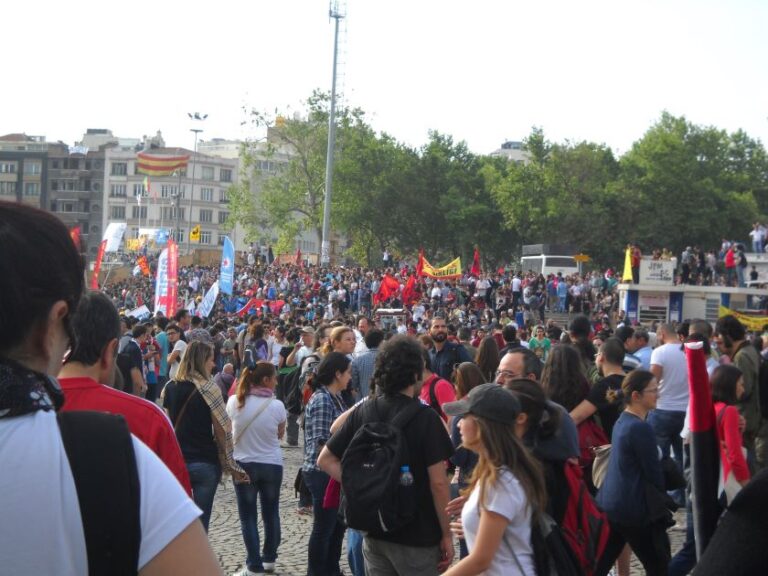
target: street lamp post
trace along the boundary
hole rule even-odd
[[[192,215],[195,177],[197,151],[198,137],[200,132],[203,132],[202,128],[192,128],[189,130],[195,134],[194,147],[194,151],[192,167],[192,176],[189,206],[189,224],[187,238],[187,253],[191,254],[191,235],[193,219]],[[203,121],[207,118],[207,114],[196,113],[188,113],[189,118],[198,121]]]

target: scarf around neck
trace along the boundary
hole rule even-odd
[[[0,357],[0,418],[7,418],[25,415],[38,411],[56,411],[64,404],[64,396],[58,383],[54,378],[42,373],[30,369],[13,360]]]

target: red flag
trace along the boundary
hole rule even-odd
[[[79,253],[81,250],[81,226],[77,225],[70,229],[70,235]]]
[[[421,276],[423,275],[424,257],[424,253],[423,248],[420,248],[419,252],[419,256],[416,267],[416,276],[420,277]]]
[[[384,302],[394,295],[399,291],[400,287],[399,281],[389,274],[385,274],[381,282],[381,286],[373,298],[375,304],[382,302]]]
[[[473,262],[472,266],[469,272],[471,276],[479,276],[481,273],[480,259],[480,255],[479,251],[476,246],[474,250]]]
[[[104,255],[107,243],[106,238],[100,244],[99,250],[97,256],[94,266],[91,282],[90,288],[98,291],[99,287],[98,279]]]
[[[144,305],[143,297],[141,292],[140,291],[137,293],[136,306],[139,307],[140,307]]]
[[[143,275],[149,278],[150,274],[150,269],[146,257],[142,255],[137,260],[138,265],[139,265]]]
[[[411,275],[408,280],[403,290],[403,302],[404,306],[408,306],[418,301],[418,294],[415,289],[416,283],[415,276]]]

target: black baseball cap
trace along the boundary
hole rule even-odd
[[[495,383],[485,383],[473,388],[465,398],[459,401],[443,404],[443,411],[450,416],[463,416],[469,413],[486,419],[506,423],[512,423],[521,412],[521,406],[517,398],[509,391]]]

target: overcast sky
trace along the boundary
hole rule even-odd
[[[695,122],[732,131],[741,128],[768,144],[768,2],[764,0],[518,1],[348,0],[341,35],[339,87],[347,104],[364,108],[373,127],[415,147],[425,144],[430,128],[466,141],[475,153],[490,153],[505,140],[523,140],[533,126],[541,126],[551,141],[596,141],[624,153],[665,110]],[[138,0],[129,3],[82,0],[77,3],[5,2],[2,11],[3,29],[2,90],[0,98],[0,134],[20,131],[74,144],[87,128],[108,128],[120,136],[135,137],[161,130],[168,145],[193,147],[187,112],[208,113],[201,138],[242,138],[253,134],[241,126],[244,106],[268,110],[297,110],[314,88],[330,90],[333,32],[326,0],[220,1]]]

